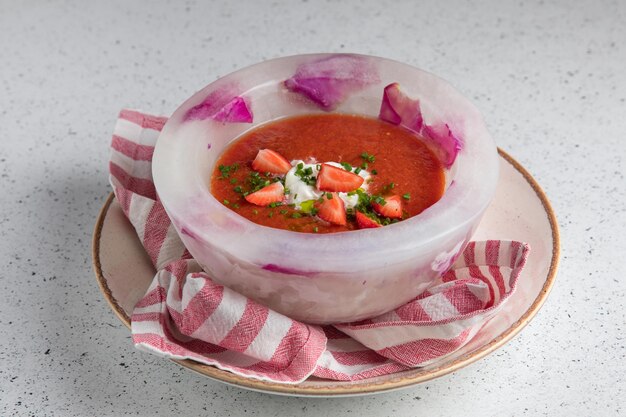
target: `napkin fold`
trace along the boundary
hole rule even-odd
[[[131,110],[121,110],[111,142],[110,181],[117,199],[134,228],[157,272],[146,294],[136,305],[131,318],[132,339],[138,349],[172,359],[191,359],[244,376],[261,380],[296,384],[311,376],[344,381],[357,380],[390,373],[439,361],[461,348],[499,311],[506,300],[515,290],[517,280],[529,254],[529,245],[521,242],[494,240],[470,243],[448,271],[441,276],[428,290],[401,307],[377,317],[359,322],[321,326],[298,322],[212,281],[184,247],[159,200],[152,180],[151,163],[155,143],[167,118],[154,116]]]

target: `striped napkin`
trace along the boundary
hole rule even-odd
[[[156,194],[151,173],[151,160],[157,137],[167,119],[124,109],[118,119],[111,144],[110,179],[117,199],[158,271],[144,297],[136,305],[132,315],[132,337],[136,348],[169,358],[194,360],[255,379],[286,383],[298,383],[311,376],[346,381],[362,379],[426,365],[438,361],[462,347],[498,312],[504,302],[515,290],[516,282],[528,256],[529,245],[512,241],[471,242],[449,271],[444,274],[425,292],[407,304],[380,316],[360,322],[321,326],[295,321],[212,281],[193,259],[180,240]]]

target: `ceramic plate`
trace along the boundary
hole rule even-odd
[[[503,345],[518,333],[536,314],[544,302],[554,282],[559,259],[559,233],[556,219],[548,200],[538,184],[524,168],[509,155],[500,150],[501,174],[495,198],[486,213],[473,239],[477,240],[494,239],[506,239],[523,241],[531,244],[531,252],[525,268],[519,278],[517,290],[503,307],[500,313],[483,327],[473,340],[456,353],[435,364],[420,368],[353,382],[341,382],[311,378],[297,385],[290,385],[258,381],[189,360],[175,361],[181,365],[213,379],[244,388],[277,394],[308,396],[343,396],[382,392],[421,383],[457,370],[487,355]],[[137,301],[142,297],[151,282],[155,272],[133,229],[112,194],[104,204],[96,224],[93,239],[93,261],[96,277],[105,298],[115,313],[126,326],[130,327],[129,317]]]

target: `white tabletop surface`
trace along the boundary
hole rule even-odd
[[[367,1],[165,1],[155,2],[111,1],[0,1],[0,388],[0,416],[181,415],[426,416],[591,416],[626,415],[626,23],[626,2],[620,1]],[[501,349],[466,368],[436,380],[396,392],[360,398],[328,399],[298,399],[250,392],[205,379],[164,360],[134,350],[128,332],[111,311],[99,292],[91,267],[90,240],[96,215],[110,190],[107,180],[108,145],[118,109],[129,106],[167,115],[195,90],[235,69],[278,56],[321,51],[348,51],[384,56],[412,64],[442,76],[476,102],[499,145],[526,166],[544,188],[554,206],[561,227],[562,257],[557,282],[546,304],[526,329]]]

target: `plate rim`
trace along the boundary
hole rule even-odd
[[[419,374],[388,379],[376,382],[367,382],[367,379],[353,382],[342,386],[304,386],[300,384],[283,384],[247,378],[239,375],[191,360],[171,360],[181,366],[213,379],[243,388],[275,394],[330,397],[384,392],[425,382],[453,372],[479,360],[501,347],[518,334],[535,316],[545,302],[554,284],[560,260],[560,233],[556,216],[547,196],[536,180],[519,162],[506,152],[498,148],[499,155],[509,163],[523,176],[540,200],[548,218],[552,235],[552,257],[546,280],[541,290],[531,305],[521,317],[502,333],[478,349],[441,366]],[[106,215],[115,197],[111,191],[97,217],[92,238],[92,264],[99,287],[105,299],[120,321],[130,330],[130,318],[115,299],[103,274],[100,256],[100,241]]]

